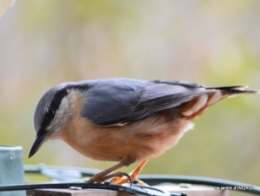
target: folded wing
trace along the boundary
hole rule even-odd
[[[82,115],[90,120],[94,123],[101,126],[113,126],[135,121],[139,121],[154,115],[158,113],[178,106],[208,91],[203,86],[193,83],[178,81],[168,81],[164,80],[156,81],[149,81],[125,79],[109,79],[107,80],[98,80],[92,83],[91,87],[86,95],[86,103],[85,107],[82,111]],[[210,89],[209,91],[214,91]]]

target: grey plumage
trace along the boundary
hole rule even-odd
[[[100,126],[108,126],[142,120],[164,110],[176,109],[176,107],[181,105],[204,93],[212,92],[218,89],[230,94],[249,93],[256,93],[256,91],[245,91],[243,86],[213,87],[207,88],[201,85],[195,83],[184,81],[158,80],[150,81],[131,79],[105,79],[101,80],[92,80],[76,82],[69,82],[61,84],[49,90],[41,99],[37,107],[34,121],[36,130],[39,130],[40,126],[47,126],[50,120],[53,111],[55,112],[58,108],[62,98],[68,94],[68,90],[75,89],[83,93],[85,104],[81,111],[82,116],[90,120],[94,123]],[[49,110],[51,114],[47,114]]]
[[[82,111],[82,116],[90,120],[94,123],[103,126],[111,126],[111,125],[141,120],[151,116],[158,112],[172,108],[189,101],[195,97],[205,92],[205,88],[200,85],[188,82],[170,81],[148,81],[128,79],[108,79],[104,80],[95,80],[88,83],[92,85],[86,93],[86,104]]]

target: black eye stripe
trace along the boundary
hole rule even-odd
[[[54,118],[57,110],[59,109],[62,99],[68,95],[68,91],[69,89],[82,90],[87,89],[90,87],[87,85],[81,85],[75,86],[69,85],[71,86],[67,86],[67,87],[57,91],[53,98],[52,97],[52,101],[49,106],[50,107],[45,108],[44,115],[41,125],[41,127],[39,127],[43,130],[47,130],[46,129],[50,124],[51,122]]]
[[[48,118],[49,118],[53,119],[55,115],[55,111],[51,108],[46,108],[45,113],[46,116],[47,114]]]
[[[57,92],[54,96],[51,103],[49,107],[45,109],[43,120],[41,124],[41,129],[45,130],[49,125],[50,123],[53,119],[55,115],[56,111],[59,107],[62,99],[68,94],[67,89],[63,89],[59,91],[57,91]]]

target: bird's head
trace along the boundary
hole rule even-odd
[[[38,150],[45,141],[50,138],[54,138],[59,136],[59,133],[63,126],[67,123],[70,118],[72,114],[72,110],[74,106],[73,100],[71,97],[71,93],[74,89],[72,83],[63,83],[53,88],[46,92],[40,100],[36,108],[34,116],[34,123],[36,134],[37,132],[36,138],[32,146],[29,154],[29,158],[33,156]]]

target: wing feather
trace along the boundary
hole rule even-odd
[[[166,80],[158,81],[150,81],[126,79],[108,79],[106,80],[97,80],[91,82],[91,86],[86,95],[86,102],[85,107],[82,112],[82,115],[90,120],[94,123],[101,126],[111,126],[124,123],[142,120],[162,111],[179,106],[181,104],[189,101],[195,97],[205,92],[205,88],[198,84],[180,81],[170,81]]]

